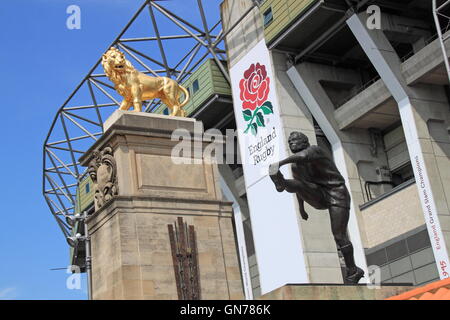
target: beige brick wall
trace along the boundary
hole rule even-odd
[[[418,195],[416,183],[361,211],[366,232],[367,240],[365,244],[366,248],[371,248],[403,234],[424,224],[425,222]]]
[[[131,201],[123,201],[119,198],[98,215],[93,217],[89,223],[92,242],[93,286],[93,299],[151,299],[174,300],[178,299],[168,229],[168,224],[174,224],[178,216],[182,216],[187,225],[194,225],[197,239],[200,281],[202,299],[243,299],[241,277],[233,231],[230,208],[226,206],[217,207],[217,214],[202,215],[201,210],[197,210],[198,214],[174,214],[170,209],[163,213],[157,213],[150,209],[139,209],[133,206]],[[185,207],[185,211],[195,211],[194,205]],[[156,206],[154,201],[146,207]]]
[[[197,234],[197,241],[201,294],[201,299],[243,299],[242,284],[232,222],[233,216],[231,203],[222,201],[217,165],[206,161],[182,165],[174,163],[170,157],[172,149],[178,142],[171,139],[172,131],[181,127],[192,133],[197,130],[202,130],[202,125],[189,118],[173,118],[151,114],[117,111],[106,122],[107,131],[90,150],[101,149],[107,144],[113,148],[116,162],[119,194],[94,213],[87,221],[92,247],[92,290],[94,299],[178,299],[168,228],[168,224],[174,224],[179,216],[189,225],[193,225]],[[93,155],[88,153],[80,161],[86,167]],[[201,151],[206,144],[194,144],[193,150]],[[197,153],[193,152],[182,156],[192,158]]]

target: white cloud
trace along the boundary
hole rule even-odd
[[[6,288],[0,289],[0,300],[11,300],[16,298],[17,294],[17,289],[13,287],[10,287]]]

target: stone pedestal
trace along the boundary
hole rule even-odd
[[[259,298],[258,300],[383,300],[402,293],[412,289],[413,287],[409,285],[401,285],[383,286],[379,288],[372,288],[372,289],[365,285],[350,286],[342,285],[286,285]]]
[[[243,299],[243,293],[232,220],[231,203],[223,201],[218,183],[218,165],[209,162],[202,156],[198,156],[195,164],[175,164],[171,155],[172,149],[180,141],[171,141],[171,133],[180,127],[193,138],[195,128],[197,134],[203,135],[202,124],[191,119],[117,110],[105,123],[105,133],[80,160],[83,166],[89,166],[95,158],[99,161],[89,172],[94,175],[94,187],[96,191],[96,211],[87,221],[91,241],[92,255],[92,289],[93,299],[178,299],[184,284],[176,280],[177,257],[173,253],[168,226],[175,225],[180,217],[195,233],[195,250],[199,253],[191,260],[198,262],[198,286],[201,299]],[[193,159],[196,151],[201,151],[205,146],[197,135],[195,144],[190,153],[186,152],[180,157]],[[115,163],[102,162],[102,155],[107,154],[109,149]],[[180,231],[178,225],[175,232]]]

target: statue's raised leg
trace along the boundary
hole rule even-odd
[[[286,189],[285,182],[286,181],[280,171],[279,170],[276,174],[270,175],[270,177],[274,184],[278,192],[282,192]]]
[[[290,193],[296,193],[298,198],[299,197],[307,203],[317,209],[322,210],[328,209],[329,205],[328,204],[327,199],[322,190],[318,185],[304,181],[300,180],[290,179],[285,179],[282,173],[279,170],[277,173],[270,176],[275,185],[278,192],[286,191]]]

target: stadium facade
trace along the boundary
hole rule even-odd
[[[267,52],[277,103],[283,153],[289,153],[285,144],[291,131],[303,131],[311,141],[329,151],[345,179],[352,199],[349,233],[354,243],[356,259],[366,270],[377,273],[382,284],[411,283],[417,286],[449,277],[450,223],[450,94],[440,39],[436,35],[431,4],[420,0],[344,0],[225,0],[221,6],[223,28],[227,33],[225,40],[228,61],[222,61],[233,77],[233,69],[250,56],[259,57],[261,44]],[[300,221],[297,207],[293,207],[292,219],[283,223],[294,224],[301,243],[288,243],[288,237],[271,230],[275,226],[263,225],[260,200],[254,196],[245,167],[239,164],[223,164],[218,167],[224,182],[224,194],[242,216],[242,227],[236,227],[239,246],[244,248],[246,265],[241,265],[244,287],[254,299],[285,283],[334,284],[343,283],[343,263],[328,226],[329,218],[325,212],[306,207],[312,221]],[[226,80],[215,60],[206,60],[184,83],[192,95],[191,102],[186,108],[189,115],[203,122],[205,129],[239,129],[238,120],[242,115],[236,111],[236,90]],[[91,182],[87,178],[78,186],[78,211],[93,210]],[[285,266],[301,260],[305,278],[289,278],[290,268],[283,272]],[[283,218],[283,210],[267,196],[266,202],[274,220]],[[287,251],[280,253],[279,259],[271,259],[270,250],[280,251],[280,246],[291,247],[295,251],[302,251],[297,258]],[[83,265],[84,253],[80,251],[72,257],[72,264]],[[167,113],[162,104],[155,112]],[[446,49],[450,52],[449,40],[445,40]],[[266,239],[276,247],[269,249]]]

